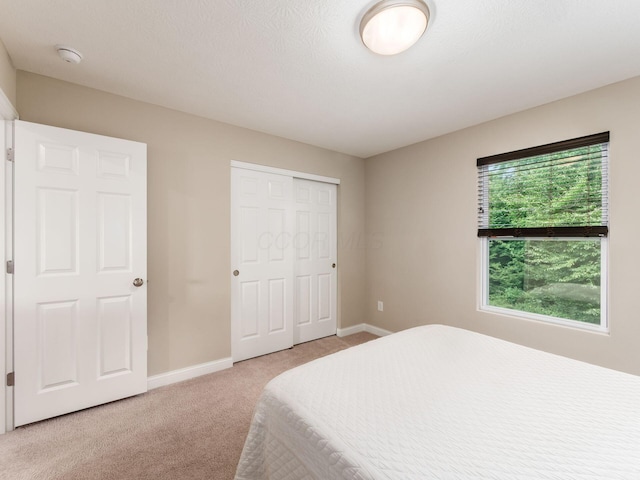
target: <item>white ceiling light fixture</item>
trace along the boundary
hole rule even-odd
[[[376,4],[365,13],[360,24],[360,35],[364,44],[373,52],[382,55],[393,55],[403,52],[416,43],[425,32],[430,16],[429,8],[422,0],[384,0]]]
[[[62,45],[56,45],[56,50],[59,56],[65,61],[69,63],[75,64],[79,64],[83,58],[81,53],[73,48]]]

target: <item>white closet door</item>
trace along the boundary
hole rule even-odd
[[[231,265],[232,271],[232,357],[235,362],[291,347],[293,343],[293,318],[292,187],[293,181],[292,177],[236,168],[231,168]]]
[[[337,274],[336,270],[337,254],[337,185],[299,179],[294,179],[295,219],[296,229],[294,238],[295,260],[295,318],[294,343],[300,343],[336,334],[337,322]]]
[[[146,279],[146,144],[23,122],[15,121],[15,199],[14,288],[15,422],[17,426],[145,392],[147,383],[147,303],[146,285],[134,286],[134,278]]]

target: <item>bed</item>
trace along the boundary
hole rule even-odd
[[[439,325],[429,325],[404,331],[324,357],[279,375],[266,386],[256,409],[236,474],[236,480],[369,479],[397,479],[498,480],[545,479],[598,480],[611,479],[640,480],[640,377],[602,368],[460,329]]]

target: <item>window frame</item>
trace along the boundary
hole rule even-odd
[[[481,243],[480,254],[480,298],[479,311],[519,318],[527,320],[568,327],[594,332],[609,334],[608,295],[608,237],[587,238],[581,237],[570,237],[558,238],[558,240],[575,240],[579,241],[599,239],[601,251],[600,262],[600,325],[594,324],[578,320],[556,317],[503,307],[494,306],[489,304],[489,242],[491,238],[497,238],[501,240],[512,240],[516,241],[531,240],[541,240],[541,237],[478,237]]]
[[[561,326],[603,334],[609,334],[608,285],[609,281],[608,270],[609,263],[608,254],[608,241],[609,228],[607,223],[605,235],[584,237],[572,235],[549,236],[537,235],[532,236],[522,235],[507,235],[503,236],[477,235],[480,242],[480,263],[479,311]],[[541,240],[546,238],[550,240],[574,241],[599,240],[600,244],[600,324],[589,323],[584,321],[528,312],[512,308],[493,306],[489,304],[490,269],[489,264],[489,241],[493,239],[518,241]],[[606,134],[602,133],[541,146],[506,153],[478,159],[478,166],[487,164],[524,158],[523,154],[531,155],[532,151],[537,155],[575,148],[575,144],[582,142],[585,138],[600,137]],[[484,214],[489,215],[488,207],[488,183],[483,187],[487,189],[485,198],[487,205]],[[610,146],[609,132],[606,132],[607,153]],[[607,159],[606,165],[608,177],[609,159]],[[557,145],[563,145],[563,149],[557,149]],[[607,189],[607,204],[610,197]]]

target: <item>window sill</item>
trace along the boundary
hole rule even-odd
[[[521,319],[549,324],[571,328],[579,330],[608,335],[609,331],[607,326],[591,324],[589,323],[537,314],[505,308],[486,305],[480,305],[479,311],[493,314],[497,314]]]

